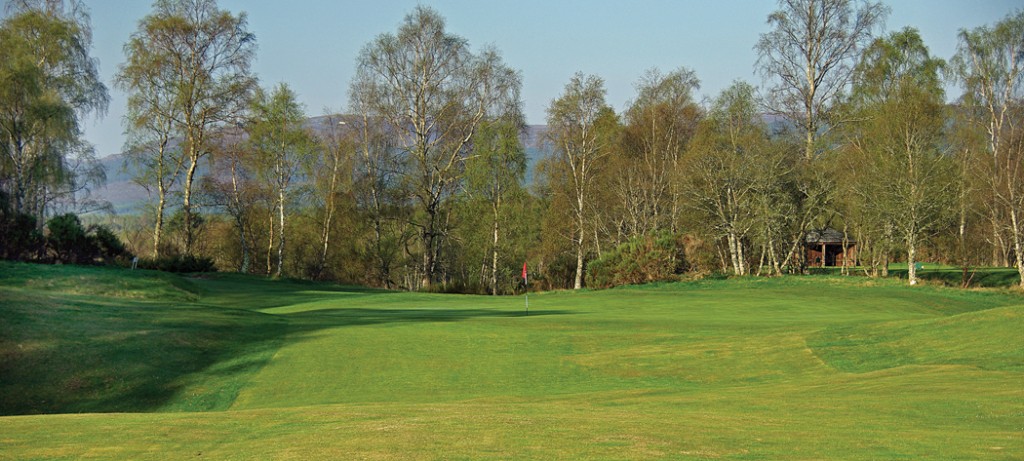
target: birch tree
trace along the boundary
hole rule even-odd
[[[115,79],[115,85],[128,94],[127,113],[124,122],[128,136],[125,148],[126,155],[125,163],[133,166],[136,173],[135,182],[151,193],[155,187],[157,201],[155,211],[152,244],[152,254],[155,259],[160,256],[165,212],[168,202],[168,196],[181,178],[186,158],[179,141],[174,140],[178,133],[175,123],[180,114],[176,113],[174,89],[168,86],[173,79],[170,67],[160,61],[166,57],[151,52],[148,48],[150,41],[144,29],[135,32],[124,46],[126,61],[120,67]]]
[[[677,232],[680,210],[680,190],[679,186],[681,159],[690,140],[694,134],[703,112],[693,99],[693,92],[699,88],[699,81],[692,70],[681,68],[665,75],[655,69],[647,71],[637,84],[638,95],[624,114],[623,145],[615,154],[624,157],[620,163],[622,167],[614,176],[613,180],[626,213],[626,228],[630,238],[666,229]]]
[[[317,279],[321,277],[327,268],[328,257],[332,241],[332,227],[335,221],[335,216],[345,193],[351,190],[352,180],[352,156],[355,149],[354,135],[348,122],[335,114],[322,118],[324,125],[317,131],[319,135],[310,157],[304,165],[305,173],[312,183],[316,192],[314,199],[321,211],[320,224],[320,248],[318,260],[315,266],[313,277]]]
[[[281,277],[284,272],[284,261],[287,231],[286,227],[287,205],[294,197],[293,180],[297,177],[311,155],[313,147],[310,134],[303,125],[306,119],[302,105],[297,102],[295,94],[286,84],[281,83],[269,94],[261,89],[257,89],[252,105],[252,122],[249,133],[249,142],[258,158],[258,163],[273,191],[276,199],[277,239],[275,277]],[[275,230],[271,225],[271,233]]]
[[[212,174],[205,176],[204,191],[211,197],[217,206],[221,206],[232,219],[238,241],[238,247],[240,254],[238,269],[240,273],[249,273],[252,266],[253,250],[256,239],[252,228],[254,204],[258,201],[258,186],[254,178],[256,163],[253,159],[254,155],[247,140],[243,122],[239,122],[237,126],[219,130],[211,146],[215,151],[212,164]]]
[[[419,5],[406,17],[396,34],[384,33],[363,48],[357,62],[356,77],[369,119],[386,124],[388,131],[394,138],[394,144],[404,155],[406,162],[405,176],[420,212],[409,221],[419,232],[422,256],[420,285],[425,288],[438,281],[441,250],[448,232],[450,197],[459,187],[470,142],[477,129],[492,114],[515,110],[519,107],[520,74],[505,66],[496,50],[490,49],[474,55],[465,38],[446,32],[444,19],[433,9]]]
[[[587,223],[593,212],[592,196],[593,183],[601,163],[609,153],[610,143],[601,130],[603,121],[615,118],[614,111],[606,104],[604,82],[600,77],[576,73],[558,98],[552,101],[548,108],[548,137],[555,150],[557,162],[561,164],[561,170],[568,173],[571,213],[574,224],[572,240],[576,258],[574,289],[582,288],[586,242],[589,234]]]
[[[362,75],[352,82],[350,93],[350,106],[355,113],[352,121],[346,121],[346,127],[354,133],[355,151],[353,178],[356,204],[368,220],[372,234],[362,251],[372,260],[372,269],[367,278],[374,283],[389,289],[393,287],[392,270],[400,250],[401,232],[395,205],[406,195],[398,180],[401,168],[389,129],[375,113],[371,104],[377,97],[372,80],[360,80],[370,76]]]
[[[993,245],[998,247],[1003,258],[1012,251],[1016,268],[1024,285],[1024,190],[1024,161],[1018,140],[1024,130],[1024,115],[1021,110],[1024,93],[1024,10],[1010,14],[993,26],[984,26],[971,30],[960,30],[957,53],[951,61],[950,74],[964,89],[960,102],[968,122],[979,131],[985,133],[985,155],[978,155],[973,163],[979,177],[984,179],[990,195],[986,204],[993,234]]]
[[[688,201],[716,239],[725,239],[734,275],[745,275],[749,273],[746,250],[748,235],[755,225],[756,207],[760,184],[759,176],[763,168],[761,160],[767,148],[767,132],[758,112],[753,86],[738,81],[724,91],[716,98],[707,117],[702,123],[685,159],[686,179],[682,184]]]
[[[503,237],[507,237],[509,216],[509,211],[516,201],[521,201],[525,192],[522,186],[526,171],[526,155],[518,136],[522,123],[515,120],[501,120],[485,124],[476,134],[473,145],[473,155],[467,164],[466,187],[470,200],[482,204],[482,209],[488,217],[487,221],[490,237],[487,251],[490,261],[489,290],[493,296],[498,294],[499,265],[502,259]]]
[[[98,63],[90,56],[91,36],[88,13],[80,2],[34,1],[25,0],[7,3],[7,15],[0,23],[0,187],[9,193],[15,211],[35,216],[39,225],[43,223],[49,206],[59,199],[74,199],[74,193],[87,186],[90,179],[102,180],[102,173],[91,175],[75,167],[90,167],[94,165],[91,147],[81,138],[80,119],[88,115],[105,113],[109,100],[107,90],[98,75]]]
[[[755,47],[758,54],[757,69],[765,81],[768,91],[765,104],[771,113],[782,116],[794,126],[804,145],[803,163],[798,167],[796,187],[798,205],[787,260],[797,254],[800,269],[807,267],[802,248],[807,231],[815,221],[828,214],[828,206],[834,192],[833,179],[822,174],[830,169],[817,158],[827,147],[823,141],[828,132],[842,123],[835,110],[840,97],[848,88],[854,65],[863,47],[870,43],[874,31],[881,26],[889,10],[881,3],[873,3],[867,0],[779,0],[779,9],[768,16],[770,31],[761,35]]]
[[[246,13],[235,15],[218,8],[216,0],[157,0],[154,4],[154,11],[141,20],[126,49],[128,55],[125,69],[133,68],[135,63],[146,66],[153,80],[144,86],[131,85],[134,93],[151,90],[168,92],[166,100],[170,102],[169,113],[172,117],[174,130],[182,139],[182,151],[185,161],[182,190],[185,237],[184,252],[192,255],[195,240],[192,195],[196,172],[201,160],[211,152],[207,142],[211,131],[237,119],[246,106],[255,84],[250,68],[255,51],[255,36],[247,30]]]
[[[862,48],[870,43],[874,31],[881,25],[888,13],[888,8],[881,3],[874,3],[864,0],[779,0],[779,9],[768,16],[768,22],[772,30],[761,35],[755,47],[758,54],[757,69],[769,84],[768,105],[773,112],[782,115],[799,127],[805,142],[805,157],[809,159],[815,156],[819,148],[818,141],[822,133],[837,125],[838,121],[832,117],[834,105],[848,85],[856,61]]]
[[[954,208],[953,160],[943,149],[943,130],[946,119],[944,93],[939,75],[945,62],[931,56],[916,30],[908,28],[879,39],[866,49],[856,71],[857,76],[852,95],[855,117],[861,121],[850,127],[850,143],[860,154],[861,166],[870,172],[862,177],[867,183],[856,192],[864,205],[882,214],[884,222],[892,227],[906,252],[909,284],[918,283],[916,268],[918,248],[948,222],[947,210]]]

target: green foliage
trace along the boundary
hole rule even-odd
[[[478,277],[468,276],[466,282],[480,281],[478,292],[495,294],[510,291],[518,277],[515,268],[526,259],[524,238],[530,217],[529,202],[523,183],[526,170],[526,154],[519,137],[520,127],[518,122],[513,120],[500,120],[483,124],[473,139],[473,156],[466,161],[465,192],[455,209],[460,225],[457,230],[462,242],[455,251],[455,264],[466,266]]]
[[[11,197],[14,211],[30,214],[41,220],[50,201],[65,198],[85,182],[98,179],[90,170],[95,164],[91,158],[91,149],[82,138],[79,119],[90,113],[105,111],[109,100],[106,88],[99,77],[97,62],[89,54],[91,44],[88,17],[66,15],[62,8],[52,8],[39,2],[9,2],[0,26],[0,159],[0,184]]]
[[[858,169],[843,185],[847,215],[861,217],[853,223],[866,238],[884,245],[886,241],[899,242],[912,270],[921,246],[938,232],[955,225],[955,216],[949,211],[955,209],[956,185],[953,159],[946,154],[944,128],[947,122],[940,72],[944,61],[931,57],[916,29],[907,28],[875,40],[865,51],[856,69],[856,83],[853,87],[848,110],[856,121],[842,128],[849,139],[846,163],[858,165]],[[910,271],[911,283],[917,283],[916,271]]]
[[[747,275],[750,271],[749,253],[754,251],[749,242],[757,242],[766,256],[766,263],[777,273],[781,261],[787,258],[789,236],[795,233],[793,221],[799,209],[795,186],[794,149],[782,140],[772,138],[762,116],[755,88],[740,80],[726,89],[714,100],[707,117],[700,124],[688,151],[684,157],[685,169],[680,188],[692,215],[692,228],[709,242],[725,241],[733,275]]]
[[[99,254],[99,249],[94,241],[88,236],[77,215],[69,213],[51,218],[47,223],[47,245],[57,262],[76,264],[91,263]]]
[[[162,255],[156,259],[148,258],[143,258],[139,260],[138,267],[144,269],[149,269],[174,273],[193,273],[216,272],[217,270],[213,259],[209,257],[191,255],[178,254],[174,255]]]
[[[602,77],[577,72],[566,85],[562,94],[550,103],[547,112],[548,131],[546,137],[555,150],[545,181],[555,197],[548,211],[557,221],[571,217],[573,225],[571,230],[561,235],[572,243],[576,256],[576,267],[572,285],[576,289],[582,288],[585,254],[594,243],[591,232],[587,225],[595,217],[600,189],[595,184],[598,174],[604,167],[614,141],[618,138],[619,126],[618,118],[613,109],[605,101],[606,91]]]
[[[101,225],[92,226],[85,228],[76,214],[69,213],[53,217],[47,224],[46,244],[56,262],[75,264],[112,263],[119,260],[123,263],[126,258],[131,256],[123,243],[108,227]]]
[[[190,215],[190,222],[184,210],[179,208],[167,220],[164,228],[168,238],[161,243],[160,254],[176,254],[186,250],[188,236],[190,232],[194,235],[202,235],[206,229],[207,218],[203,215],[194,211]],[[207,242],[198,242],[197,247],[205,247]]]
[[[13,210],[8,194],[0,190],[0,259],[11,260],[23,260],[32,259],[37,256],[43,246],[44,240],[42,235],[36,227],[36,220],[34,216]]]
[[[266,182],[272,188],[275,198],[278,221],[276,229],[277,251],[275,276],[280,277],[284,274],[286,244],[288,233],[287,224],[289,215],[288,204],[297,198],[295,188],[291,183],[299,175],[301,170],[314,156],[315,143],[311,133],[302,125],[306,118],[302,104],[298,102],[297,96],[287,84],[281,83],[270,93],[258,88],[252,102],[252,112],[253,122],[249,128],[249,143],[255,155],[256,167]]]
[[[115,259],[131,256],[125,245],[120,239],[109,227],[102,225],[90,226],[92,234],[92,238],[98,249],[99,254],[105,261],[109,262]]]
[[[976,206],[986,210],[983,223],[978,226],[992,247],[992,264],[1007,265],[1011,252],[1020,277],[1020,285],[1024,286],[1024,235],[1021,231],[1020,217],[1024,214],[1024,149],[1021,121],[1024,117],[1022,98],[1024,91],[1024,63],[1020,57],[1024,46],[1024,10],[1016,9],[995,24],[960,30],[956,55],[950,60],[949,73],[964,90],[958,109],[961,145],[959,155],[964,161],[961,168],[964,173],[963,183],[966,193],[961,193],[960,208],[965,211]],[[965,267],[969,258],[966,251],[961,251]],[[960,248],[965,248],[965,239],[961,238]]]
[[[407,186],[415,209],[404,217],[417,232],[420,281],[415,285],[426,287],[440,280],[445,239],[451,229],[449,217],[454,203],[451,199],[463,183],[463,167],[471,151],[472,134],[486,122],[498,119],[513,120],[518,125],[521,119],[521,75],[506,65],[497,50],[488,47],[475,54],[465,39],[446,30],[444,18],[432,8],[420,5],[406,16],[396,33],[384,33],[365,45],[357,61],[356,75],[352,83],[352,99],[364,123],[370,119],[383,124],[390,133],[394,148],[402,154],[401,182]],[[373,180],[383,179],[383,175],[372,173]],[[374,251],[383,260],[384,252]],[[380,217],[379,208],[372,213]]]
[[[588,264],[587,271],[587,286],[593,288],[608,288],[613,286],[675,280],[678,276],[686,271],[688,266],[684,252],[682,239],[666,232],[653,236],[643,236],[632,239]]]
[[[637,98],[623,113],[624,124],[618,146],[611,154],[610,165],[602,182],[611,183],[615,202],[610,215],[621,214],[616,218],[624,222],[626,236],[632,237],[649,233],[662,229],[675,229],[680,225],[681,193],[679,185],[685,172],[681,167],[681,160],[705,111],[694,99],[694,94],[700,85],[694,70],[681,68],[665,75],[656,69],[648,70],[637,83]]]

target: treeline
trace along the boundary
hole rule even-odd
[[[520,73],[506,65],[495,48],[473,49],[465,39],[446,30],[444,19],[431,8],[416,7],[394,33],[385,33],[365,45],[357,61],[346,111],[310,119],[287,84],[262,89],[250,69],[256,42],[244,15],[220,10],[213,0],[158,0],[128,42],[115,84],[129,94],[127,158],[154,200],[145,215],[115,218],[122,237],[138,255],[209,258],[222,270],[340,281],[392,288],[507,293],[518,289],[524,261],[528,264],[531,283],[540,288],[600,287],[674,278],[687,273],[779,275],[807,271],[807,234],[834,228],[858,245],[860,271],[885,276],[891,262],[906,262],[911,284],[916,282],[916,262],[924,260],[959,266],[1016,266],[1024,284],[1024,153],[1021,58],[1024,51],[1024,12],[1012,12],[997,24],[960,32],[957,53],[947,61],[931,55],[916,30],[880,31],[889,10],[881,3],[835,0],[782,0],[756,45],[762,87],[738,80],[708,102],[699,101],[697,71],[683,67],[667,73],[650,69],[638,80],[636,98],[619,113],[607,104],[601,77],[577,73],[547,108],[547,127],[536,146],[524,145]],[[66,72],[96,76],[88,52],[88,19],[78,2],[11,2],[15,13],[3,21],[0,76],[4,154],[0,187],[12,198],[14,212],[42,219],[74,205],[92,177],[77,123],[80,118],[105,107],[106,91],[97,80],[49,77]],[[39,45],[47,40],[67,49],[61,61],[28,59],[56,47]],[[527,147],[544,152],[527,184]],[[946,84],[956,84],[962,94],[945,95]]]

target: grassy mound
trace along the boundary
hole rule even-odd
[[[147,271],[126,271],[104,268],[0,264],[0,377],[0,414],[154,411],[197,411],[228,408],[250,372],[257,370],[277,348],[287,328],[283,319],[250,311],[208,307],[197,304],[201,290],[186,278]]]
[[[1024,304],[928,320],[836,327],[829,328],[811,338],[809,345],[830,365],[841,371],[853,373],[862,373],[912,365],[960,365],[988,371],[1009,371],[1024,372]]]
[[[74,295],[89,297],[102,297],[126,300],[160,300],[166,302],[193,302],[199,299],[199,289],[187,279],[176,275],[153,271],[127,271],[119,268],[101,267],[28,264],[0,262],[0,280],[6,288],[20,287],[28,292],[35,293]]]

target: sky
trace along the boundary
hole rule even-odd
[[[768,31],[767,16],[778,7],[774,0],[392,0],[218,0],[222,10],[247,13],[249,31],[256,35],[259,50],[253,68],[264,88],[284,81],[295,91],[310,116],[346,111],[347,92],[360,50],[381,33],[395,33],[406,15],[419,4],[430,6],[446,18],[446,31],[466,38],[474,51],[491,44],[501,52],[507,65],[522,72],[524,109],[529,124],[544,124],[548,104],[561,93],[574,73],[594,74],[604,79],[608,103],[618,111],[624,110],[635,95],[635,83],[647,69],[658,68],[664,73],[683,67],[694,70],[701,81],[700,98],[712,98],[737,79],[760,85],[763,81],[755,72],[756,53],[753,48],[760,35]],[[119,153],[125,140],[122,122],[127,96],[113,87],[113,77],[124,58],[122,47],[153,6],[147,0],[85,0],[91,12],[94,56],[100,61],[100,72],[112,95],[109,110],[103,118],[91,117],[83,122],[86,139],[95,145],[98,158]],[[917,28],[934,56],[947,59],[956,51],[957,31],[994,23],[1022,6],[1019,0],[888,0],[891,11],[884,31],[894,31],[909,26]]]

